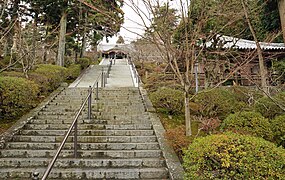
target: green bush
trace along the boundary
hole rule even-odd
[[[81,71],[81,65],[77,64],[71,64],[67,69],[67,78],[71,80],[74,80],[75,79],[80,75]]]
[[[212,179],[238,179],[236,180],[245,179],[284,179],[285,175],[285,149],[276,147],[276,145],[261,138],[244,135],[240,135],[232,133],[224,133],[226,134],[212,135],[196,139],[194,141],[184,153],[185,153],[184,159],[185,179],[193,179],[197,180]]]
[[[1,73],[2,76],[17,77],[25,78],[24,74],[22,73],[24,72],[10,71],[5,71]]]
[[[91,63],[89,58],[78,58],[77,62],[76,63],[81,65],[81,69],[83,69],[87,68],[90,64]]]
[[[38,85],[33,82],[23,78],[11,77],[0,77],[0,114],[1,118],[10,119],[20,116],[27,110],[36,105],[36,101],[39,90]]]
[[[249,133],[252,135],[261,137],[268,140],[272,140],[273,138],[273,133],[271,129],[271,126],[268,120],[269,119],[264,118],[260,113],[254,112],[247,112],[243,111],[245,112],[238,112],[234,114],[229,115],[223,122],[221,125],[221,129],[237,131],[243,133]]]
[[[277,94],[272,97],[275,100],[273,101],[268,97],[264,97],[259,99],[256,103],[255,105],[255,109],[256,111],[261,113],[264,117],[272,119],[273,118],[278,115],[280,115],[285,114],[285,113],[274,101],[275,101],[281,105],[281,106],[285,107],[285,92],[282,92]]]
[[[274,135],[274,143],[275,141],[277,145],[280,145],[284,147],[285,149],[285,115],[281,115],[276,117],[272,120],[271,119],[271,124]]]
[[[232,92],[234,95],[237,101],[240,101],[245,103],[249,105],[253,105],[256,101],[262,97],[263,97],[263,94],[261,92],[251,88],[239,86],[233,86],[228,88],[230,92]]]
[[[194,97],[193,102],[190,103],[190,108],[193,112],[194,114],[201,115],[205,117],[219,117],[219,119],[223,120],[228,115],[232,113],[240,111],[244,108],[247,108],[247,105],[243,102],[239,102],[236,98],[235,94],[230,91],[226,89],[218,88],[208,91],[201,92],[196,96]]]
[[[67,69],[63,67],[49,64],[40,64],[42,65],[38,65],[34,71],[33,76],[45,76],[39,80],[36,79],[38,78],[32,79],[34,80],[38,83],[41,83],[41,81],[44,81],[46,84],[47,91],[52,91],[54,90],[66,79],[67,75]]]
[[[161,87],[163,88],[160,88],[156,91],[152,93],[150,93],[150,99],[155,107],[159,110],[161,111],[165,111],[167,113],[171,115],[176,114],[182,113],[183,112],[184,102],[183,98],[184,100],[183,92],[181,91],[165,87]]]

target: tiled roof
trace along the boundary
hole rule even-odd
[[[256,43],[253,41],[242,39],[226,36],[219,36],[218,39],[219,40],[216,47],[218,48],[218,47],[227,49],[231,48],[238,49],[256,49]],[[270,43],[260,42],[261,48],[264,50],[285,50],[285,44],[283,43]],[[214,40],[207,42],[206,43],[206,47],[212,47],[213,41]]]
[[[130,52],[130,50],[134,48],[133,47],[131,44],[100,44],[97,46],[97,50],[100,51],[101,51],[105,52],[113,49],[116,50],[120,50],[128,52]]]

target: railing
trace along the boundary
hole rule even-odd
[[[95,88],[96,88],[96,100],[100,99],[99,98],[99,81],[101,77],[101,88],[105,87],[107,83],[107,79],[109,76],[112,64],[112,62],[109,62],[111,63],[107,66],[107,70],[105,73],[103,67],[101,73],[97,78],[95,82],[92,87],[90,86],[89,85],[88,93],[76,115],[72,123],[64,137],[64,138],[56,152],[55,156],[53,158],[49,164],[42,178],[42,180],[46,179],[50,173],[54,165],[68,138],[72,131],[73,129],[74,133],[74,158],[77,158],[77,144],[78,144],[77,140],[78,120],[78,119],[82,112],[86,104],[88,105],[88,109],[87,116],[88,119],[91,119],[91,115],[92,93]],[[38,180],[39,179],[39,175],[38,171],[33,173],[33,178],[34,180]]]
[[[140,77],[132,60],[129,58],[128,61],[128,63],[131,67],[131,69],[133,73],[135,82],[134,83],[136,86],[136,83],[139,88],[139,84],[141,81]]]

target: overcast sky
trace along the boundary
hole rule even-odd
[[[114,38],[109,38],[109,44],[115,44],[119,35],[121,35],[124,39],[126,43],[129,43],[137,38],[144,33],[144,27],[143,22],[141,18],[133,9],[131,4],[131,0],[129,0],[125,0],[123,8],[122,8],[125,14],[124,16],[125,18],[123,26],[117,36],[112,37]],[[143,4],[141,0],[132,0],[133,1],[135,2],[135,6],[139,5],[138,6],[144,15],[144,19],[145,23],[149,25],[150,24],[149,19],[151,18],[146,7]],[[178,10],[180,6],[179,4],[179,0],[174,0],[170,1],[170,7],[177,8]],[[160,0],[160,2],[165,2],[168,0]],[[106,44],[106,39],[102,43]]]

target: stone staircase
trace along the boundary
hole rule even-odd
[[[99,101],[93,100],[92,109],[92,119],[87,119],[86,116],[87,107],[78,119],[78,159],[73,159],[73,134],[69,137],[66,144],[49,176],[49,179],[170,179],[168,169],[149,116],[147,112],[145,112],[143,103],[137,88],[124,88],[108,89],[99,92]],[[76,112],[87,94],[87,88],[67,88],[58,95],[51,101],[35,116],[29,121],[19,133],[15,135],[11,141],[6,143],[5,148],[0,151],[0,175],[1,179],[32,179],[32,172],[39,172],[41,177],[55,153],[72,121]],[[95,95],[91,96],[94,100]]]

